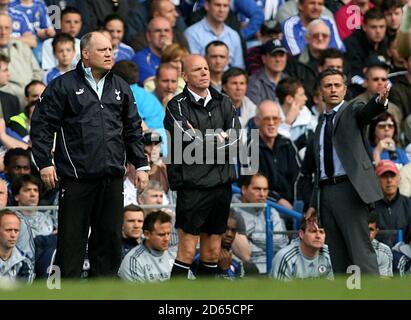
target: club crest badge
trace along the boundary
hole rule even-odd
[[[120,101],[121,99],[120,95],[121,91],[116,89],[115,88],[116,100]]]
[[[77,91],[75,91],[76,95],[80,95],[84,93],[84,88],[81,88]]]

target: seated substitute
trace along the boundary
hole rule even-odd
[[[327,245],[325,243],[325,230],[321,228],[314,222],[307,221],[303,218],[299,232],[299,238],[292,241],[289,245],[282,249],[274,256],[271,276],[275,279],[288,281],[294,279],[300,279],[324,277],[330,280],[334,279],[332,267]]]
[[[376,214],[370,214],[369,218],[368,223],[370,234],[370,239],[376,253],[377,257],[378,267],[380,276],[385,277],[393,277],[393,265],[392,267],[393,259],[393,255],[391,250],[389,246],[375,239],[378,234],[379,230],[378,225],[378,218]]]
[[[118,274],[122,279],[135,282],[156,281],[164,281],[169,280],[176,253],[170,250],[170,242],[172,225],[170,215],[162,211],[156,211],[148,214],[145,218],[143,226],[144,239],[142,244],[131,250],[124,258],[119,269]]]
[[[21,280],[31,284],[34,277],[32,262],[16,247],[16,245],[20,230],[20,220],[14,212],[7,209],[0,210],[0,280],[8,279],[13,282],[17,280]]]

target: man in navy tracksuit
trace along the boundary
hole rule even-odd
[[[143,190],[148,180],[147,169],[149,169],[145,155],[141,125],[141,120],[138,115],[133,96],[128,84],[110,72],[112,64],[112,47],[110,41],[100,32],[91,32],[81,38],[81,58],[75,70],[68,72],[52,81],[45,90],[33,115],[31,133],[34,160],[40,171],[41,177],[47,187],[54,188],[59,176],[59,192],[58,237],[55,264],[60,267],[62,277],[80,277],[87,244],[90,263],[90,276],[116,276],[121,260],[121,234],[123,199],[123,179],[126,169],[126,161],[131,162],[137,169],[136,186]],[[52,155],[53,139],[57,132],[56,149]],[[88,239],[90,226],[91,233]]]
[[[177,256],[172,271],[171,277],[178,276],[186,277],[194,257],[198,240],[200,240],[200,263],[198,269],[198,275],[211,275],[217,273],[217,263],[221,246],[221,236],[226,231],[231,199],[231,188],[232,166],[229,162],[229,147],[234,146],[238,138],[239,121],[232,103],[227,96],[221,94],[210,86],[210,74],[206,60],[200,55],[190,55],[184,60],[183,77],[187,84],[182,93],[173,98],[168,104],[164,123],[165,127],[171,135],[171,163],[167,166],[169,183],[172,190],[177,190],[176,217],[175,226],[178,230],[179,240]],[[223,155],[222,161],[218,161],[219,155]],[[183,139],[177,138],[180,133]]]

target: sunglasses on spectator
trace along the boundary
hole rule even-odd
[[[326,39],[329,38],[330,35],[326,33],[322,33],[318,32],[320,33],[314,33],[311,35],[313,38],[318,40],[318,39],[322,38]]]
[[[393,129],[395,127],[394,123],[380,122],[382,123],[378,123],[377,126],[378,129],[386,129],[384,128]]]
[[[387,80],[387,78],[381,77],[375,77],[371,79],[373,82],[382,81],[382,82],[386,82]]]
[[[267,124],[268,123],[274,122],[274,124],[279,124],[281,122],[281,118],[277,116],[271,116],[273,117],[266,116],[268,117],[264,117],[263,116],[262,121]]]

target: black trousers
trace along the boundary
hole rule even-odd
[[[328,244],[334,273],[346,273],[347,267],[351,265],[357,265],[363,273],[378,275],[378,267],[377,258],[369,237],[368,220],[368,216],[369,212],[368,207],[361,199],[350,182],[348,180],[334,185],[326,185],[320,188],[320,217],[321,223],[326,232],[326,243]]]
[[[87,243],[88,243],[88,255],[90,263],[90,277],[115,276],[121,263],[121,233],[123,205],[123,177],[105,177],[98,179],[82,180],[67,178],[62,178],[60,183],[57,250],[55,264],[60,267],[62,277],[80,277],[85,256]],[[91,232],[89,237],[89,227],[91,227]]]

